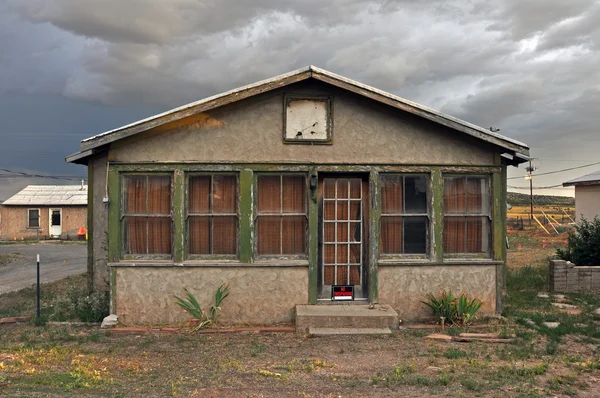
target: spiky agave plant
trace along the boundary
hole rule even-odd
[[[187,294],[187,298],[183,299],[175,295],[175,303],[181,307],[195,318],[201,322],[192,331],[197,331],[205,327],[211,323],[211,319],[207,319],[206,313],[202,309],[195,297],[188,289],[184,287],[183,289]]]
[[[462,322],[463,325],[465,325],[472,321],[475,317],[475,313],[479,310],[483,303],[481,300],[474,298],[470,300],[467,295],[463,293],[457,300],[456,305],[456,315],[458,320]]]
[[[211,307],[210,311],[211,313],[211,322],[215,323],[217,316],[217,311],[221,309],[221,304],[224,299],[229,295],[229,284],[223,283],[217,290],[215,297],[215,305]]]

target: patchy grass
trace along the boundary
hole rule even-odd
[[[583,312],[577,316],[564,313],[551,304],[552,300],[537,297],[538,292],[547,290],[547,267],[543,258],[538,265],[527,266],[541,242],[534,237],[523,243],[521,251],[515,253],[516,264],[509,269],[504,310],[505,320],[488,319],[487,329],[451,328],[446,332],[453,334],[469,331],[497,333],[504,337],[517,336],[511,344],[437,342],[423,339],[428,332],[420,330],[401,330],[391,336],[337,336],[310,338],[295,334],[256,335],[252,334],[201,335],[186,333],[178,335],[144,334],[139,336],[114,334],[96,329],[66,326],[0,325],[0,396],[69,396],[241,396],[311,396],[428,397],[432,396],[483,397],[600,396],[600,331],[600,316],[594,316],[591,311],[600,305],[599,296],[589,294],[565,294],[565,302],[578,306]],[[58,294],[67,290],[68,282],[51,288]],[[554,330],[542,324],[548,321],[559,321],[561,325]],[[0,295],[0,310],[8,302]],[[32,301],[33,294],[18,296]],[[79,283],[86,284],[82,275]]]
[[[36,311],[36,288],[33,286],[15,292],[11,292],[0,295],[0,318],[6,317],[23,316],[33,316]],[[56,282],[41,284],[41,299],[42,315],[50,315],[53,311],[52,307],[56,302],[57,298],[61,297],[67,294],[68,289],[73,286],[83,289],[87,286],[87,278],[85,274],[71,276]]]

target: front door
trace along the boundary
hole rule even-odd
[[[367,278],[366,243],[368,234],[365,221],[368,214],[368,179],[362,177],[334,176],[323,176],[319,182],[319,201],[320,207],[319,216],[320,226],[319,247],[319,300],[326,301],[332,301],[332,286],[337,285],[354,285],[354,294],[355,300],[367,300]]]
[[[50,235],[57,238],[61,236],[62,230],[62,225],[61,209],[50,209]]]

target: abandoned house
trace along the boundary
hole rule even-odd
[[[189,318],[173,301],[186,286],[206,308],[213,302],[215,291],[223,283],[230,283],[230,295],[223,304],[219,320],[227,324],[273,324],[293,321],[296,306],[327,309],[344,300],[394,309],[402,319],[415,319],[430,315],[421,302],[427,294],[449,289],[483,299],[482,314],[500,312],[505,267],[506,169],[528,160],[529,150],[525,144],[322,69],[311,66],[198,101],[81,141],[81,151],[66,158],[68,162],[88,165],[89,191],[89,272],[97,289],[110,288],[112,312],[125,324],[174,323]]]
[[[88,186],[83,185],[30,185],[3,202],[0,208],[0,240],[62,239],[68,239],[72,240],[84,238],[87,227],[87,210]]]
[[[575,188],[575,216],[576,220],[580,220],[582,217],[590,221],[596,217],[600,217],[600,171],[595,172],[579,177],[563,183],[563,187],[574,186]]]

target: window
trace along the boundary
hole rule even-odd
[[[39,220],[39,209],[28,209],[28,222],[27,226],[30,228],[39,228],[40,225]]]
[[[444,253],[483,254],[489,253],[490,243],[490,222],[491,224],[489,178],[480,176],[466,177],[444,177]]]
[[[189,177],[188,190],[188,254],[193,255],[236,255],[237,251],[238,209],[237,179],[237,175],[216,174],[214,175],[195,175]]]
[[[257,190],[257,215],[256,219],[257,231],[257,255],[302,255],[306,254],[307,218],[307,211],[306,184],[304,175],[259,175]]]
[[[124,255],[170,255],[172,250],[171,184],[171,177],[164,175],[125,175],[123,179],[123,219]]]
[[[429,227],[428,204],[428,179],[424,176],[381,175],[381,201],[382,211],[380,225],[381,254],[426,254],[428,247],[428,231]]]

